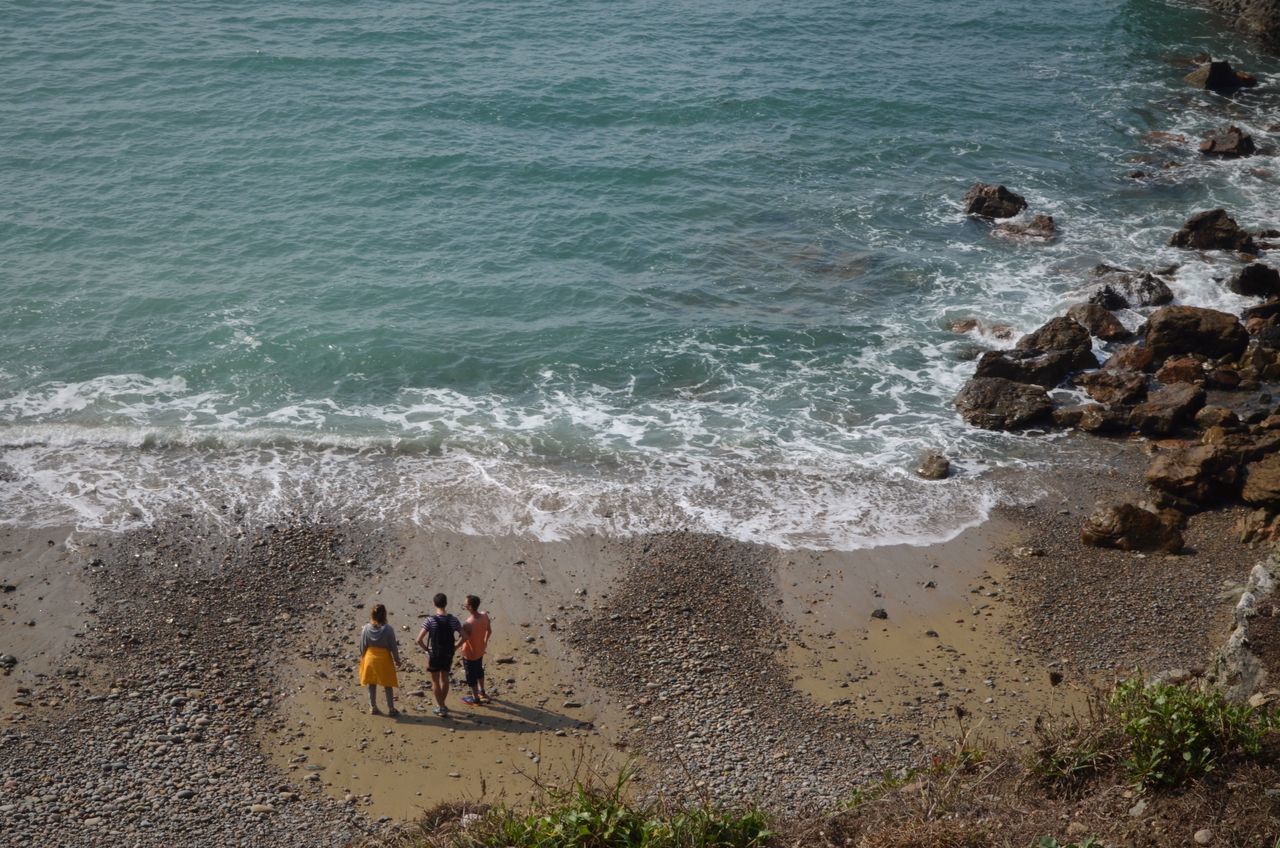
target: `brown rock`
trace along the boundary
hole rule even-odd
[[[1065,317],[1056,317],[1051,319],[1035,331],[1021,338],[1015,345],[1016,349],[1027,351],[1067,350],[1078,351],[1092,358],[1090,334],[1086,328],[1071,318]],[[1080,367],[1091,367],[1082,364]]]
[[[1123,403],[1133,403],[1142,399],[1147,394],[1147,377],[1139,372],[1127,369],[1105,369],[1083,373],[1077,376],[1073,382],[1084,390],[1091,398],[1105,404]]]
[[[1236,454],[1217,445],[1199,445],[1193,447],[1159,451],[1146,472],[1146,481],[1155,488],[1202,505],[1233,496],[1239,485],[1239,466]]]
[[[1246,503],[1275,510],[1280,508],[1280,454],[1273,453],[1245,466],[1245,477],[1241,497]]]
[[[1183,383],[1190,383],[1203,384],[1206,378],[1203,364],[1199,361],[1190,357],[1178,357],[1167,360],[1156,373],[1156,379],[1163,384]]]
[[[961,417],[968,423],[985,429],[1008,430],[1025,428],[1048,418],[1053,408],[1052,402],[1043,388],[999,378],[975,377],[968,382],[957,395],[954,402]]]
[[[1198,213],[1189,218],[1183,226],[1170,240],[1170,246],[1201,250],[1234,250],[1252,254],[1257,252],[1257,248],[1250,234],[1239,227],[1235,221],[1229,217],[1224,209],[1219,208]]]
[[[1101,367],[1105,370],[1118,370],[1149,371],[1153,367],[1155,358],[1153,353],[1149,348],[1133,345],[1119,347],[1107,360]]]
[[[1234,390],[1240,385],[1241,377],[1238,371],[1228,367],[1220,367],[1209,370],[1206,374],[1205,384],[1207,388],[1223,390]]]
[[[1086,328],[1093,335],[1106,341],[1116,341],[1129,338],[1133,335],[1111,312],[1102,306],[1094,303],[1080,303],[1072,306],[1067,312],[1067,316]]]
[[[1013,217],[1027,207],[1026,199],[1010,191],[1002,185],[992,185],[979,182],[973,185],[966,194],[963,201],[966,213],[987,218],[1006,218]]]
[[[1199,148],[1202,155],[1228,158],[1236,158],[1254,154],[1256,150],[1252,136],[1244,132],[1238,127],[1232,125],[1225,128],[1212,131],[1205,136]]]
[[[1203,389],[1193,384],[1177,383],[1150,393],[1147,401],[1135,407],[1130,416],[1130,425],[1147,436],[1162,436],[1171,434],[1182,424],[1191,420],[1192,416],[1204,405],[1205,394]]]
[[[1176,354],[1198,353],[1213,358],[1231,355],[1239,356],[1249,344],[1249,336],[1235,316],[1219,311],[1189,306],[1165,306],[1153,313],[1145,325],[1145,342],[1158,362]]]
[[[1023,351],[1015,349],[1004,351],[987,351],[980,357],[975,370],[975,377],[999,378],[1051,388],[1060,384],[1072,370],[1077,370],[1075,354],[1071,351],[1057,350],[1041,352]]]
[[[1205,429],[1214,427],[1220,428],[1224,431],[1239,431],[1243,427],[1236,413],[1232,410],[1218,406],[1206,406],[1195,414],[1194,419],[1196,426]]]
[[[1089,517],[1081,531],[1081,542],[1094,547],[1116,548],[1127,551],[1159,551],[1175,553],[1183,548],[1182,534],[1157,514],[1132,503],[1121,503],[1109,505],[1099,505]]]

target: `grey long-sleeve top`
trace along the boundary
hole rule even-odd
[[[361,658],[368,647],[379,647],[387,649],[391,654],[398,666],[401,662],[398,647],[398,642],[394,630],[389,624],[376,626],[371,623],[365,625],[360,635],[359,650]]]

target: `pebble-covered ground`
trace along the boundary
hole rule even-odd
[[[772,810],[817,811],[847,798],[857,784],[888,769],[905,767],[917,761],[919,739],[913,734],[881,732],[871,720],[852,720],[844,711],[816,702],[792,687],[778,655],[796,635],[794,628],[762,602],[773,583],[772,554],[760,548],[717,536],[675,533],[635,540],[629,567],[605,602],[571,628],[569,640],[587,658],[595,680],[617,694],[633,721],[623,732],[623,743],[644,754],[650,766],[646,793],[663,798],[761,804]]]
[[[376,826],[350,807],[330,801],[310,783],[294,784],[267,764],[254,736],[260,725],[274,721],[272,679],[284,635],[337,585],[362,568],[374,541],[356,528],[300,522],[294,527],[272,527],[231,537],[178,526],[150,529],[105,539],[83,550],[97,607],[81,645],[54,675],[20,693],[17,712],[0,732],[0,783],[5,789],[0,807],[0,842],[7,845],[142,846],[340,846]]]

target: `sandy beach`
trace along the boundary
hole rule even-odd
[[[680,532],[621,540],[590,536],[559,543],[313,522],[229,530],[176,524],[114,536],[7,532],[0,575],[6,588],[1,651],[17,659],[4,681],[0,813],[9,845],[36,838],[51,825],[81,845],[235,844],[269,835],[278,844],[335,845],[408,819],[445,800],[519,803],[547,787],[635,768],[634,792],[798,811],[830,808],[862,781],[913,764],[962,737],[976,744],[1024,744],[1035,719],[1079,710],[1090,687],[1137,666],[1149,671],[1186,666],[1221,638],[1231,602],[1224,588],[1243,579],[1256,556],[1229,536],[1230,510],[1193,518],[1189,553],[1167,557],[1080,548],[1070,535],[1097,498],[1134,486],[1141,452],[1120,444],[1117,454],[1131,457],[1110,475],[1065,476],[1036,503],[1010,508],[946,544],[846,552],[784,551]],[[496,628],[486,666],[494,704],[466,707],[456,672],[450,719],[433,717],[424,660],[412,643],[433,593],[444,590],[456,610],[464,593],[480,594]],[[356,676],[355,639],[371,602],[387,604],[406,659],[399,692],[400,719],[370,715]]]

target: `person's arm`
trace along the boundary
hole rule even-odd
[[[454,645],[455,651],[459,648],[465,639],[461,622],[460,622],[456,616],[452,617],[451,626],[453,627],[455,638],[455,643]]]
[[[492,619],[486,613],[486,626],[481,647],[481,652],[482,654],[486,652],[488,643],[492,633]]]
[[[425,642],[428,635],[428,627],[424,624],[416,638],[415,643],[425,652],[430,652]]]
[[[402,662],[398,646],[398,639],[394,631],[389,628],[390,636],[390,652],[397,667],[402,667]]]

